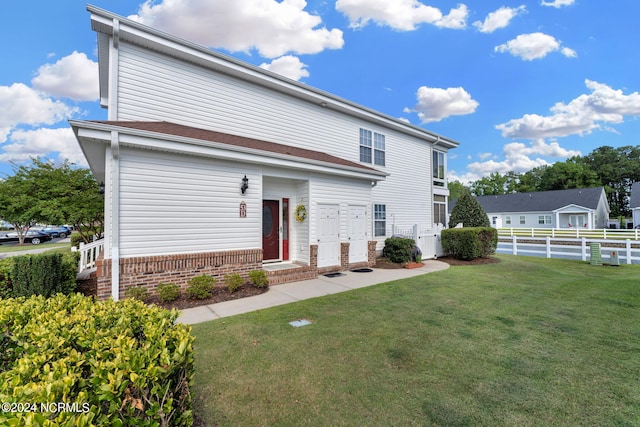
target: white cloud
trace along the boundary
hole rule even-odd
[[[505,137],[534,139],[542,137],[557,137],[577,134],[581,135],[590,133],[595,129],[599,129],[603,127],[601,123],[617,124],[623,122],[625,116],[640,116],[640,93],[636,92],[626,95],[620,90],[616,90],[606,85],[586,79],[584,84],[591,90],[591,94],[583,94],[566,104],[560,102],[552,106],[550,110],[553,114],[549,116],[543,116],[535,114],[526,114],[518,119],[513,119],[505,123],[497,125],[496,129],[500,130]]]
[[[493,156],[493,153],[487,152],[483,153],[479,153],[478,156],[481,160],[485,160]]]
[[[478,179],[496,172],[503,174],[512,171],[519,173],[525,172],[537,167],[550,164],[547,159],[563,159],[575,156],[581,155],[581,151],[563,149],[556,140],[548,143],[542,138],[531,142],[529,145],[518,142],[507,143],[503,148],[503,152],[504,160],[499,161],[493,160],[478,162],[473,162],[468,165],[469,175],[464,178],[472,181],[471,177]]]
[[[559,8],[563,6],[567,6],[571,5],[576,1],[574,0],[563,0],[545,1],[543,0],[540,4],[543,6],[548,6],[552,7]]]
[[[434,25],[441,28],[460,29],[465,28],[468,11],[466,5],[461,4],[450,10],[448,15],[444,15],[441,10],[435,7],[426,5],[416,0],[336,0],[336,9],[346,15],[350,19],[350,28],[362,28],[372,21],[380,25],[386,25],[396,30],[407,31],[415,30],[418,25],[425,23]]]
[[[32,84],[34,88],[56,97],[63,97],[72,99],[78,101],[93,101],[97,100],[99,96],[98,63],[90,60],[85,54],[74,51],[73,53],[61,59],[54,64],[45,64],[39,68],[37,76],[32,79]]]
[[[75,113],[79,111],[77,108],[70,107],[63,103],[46,97],[29,87],[21,83],[15,83],[10,86],[0,86],[0,112],[0,142],[4,142],[11,131],[17,126],[21,124],[35,126],[44,124],[49,125],[71,117]]]
[[[262,68],[284,76],[297,81],[304,77],[308,77],[309,73],[306,68],[306,64],[302,63],[298,57],[288,55],[273,60],[271,63],[264,63],[259,66]]]
[[[0,161],[5,162],[10,161],[20,163],[28,160],[33,157],[50,157],[53,152],[59,152],[58,162],[67,159],[71,162],[87,167],[86,161],[73,132],[70,127],[56,129],[44,128],[33,130],[17,130],[11,133],[10,138],[11,142],[0,146]]]
[[[526,7],[522,5],[516,8],[512,8],[504,6],[495,11],[488,14],[484,21],[477,21],[472,24],[481,32],[484,33],[491,33],[498,29],[507,27],[512,19],[519,14],[526,13]]]
[[[561,43],[552,36],[538,32],[537,31],[536,33],[524,34],[519,35],[514,39],[495,47],[493,51],[502,53],[507,52],[514,56],[519,57],[526,61],[543,58],[548,54],[555,51],[560,50],[562,54],[568,57],[576,57],[577,55],[574,50],[565,47],[561,49]]]
[[[565,56],[571,58],[575,58],[578,56],[576,51],[572,49],[567,47],[563,47],[561,50],[561,53]]]
[[[232,51],[240,51],[249,52],[253,47],[264,57],[273,58],[281,56],[288,52],[303,54],[311,54],[318,53],[326,49],[340,49],[344,43],[342,30],[320,27],[322,19],[305,11],[306,2],[302,0],[169,0],[158,2],[154,0],[147,0],[140,7],[137,15],[130,16],[130,18],[197,43],[216,48],[222,48]]]
[[[453,115],[465,115],[473,113],[479,104],[479,103],[470,97],[472,96],[461,87],[443,89],[441,88],[433,88],[422,86],[417,90],[417,104],[413,109],[405,108],[404,113],[415,112],[417,113],[422,123],[426,123],[438,121]]]

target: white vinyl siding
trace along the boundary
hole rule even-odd
[[[123,43],[120,49],[120,69],[118,99],[118,120],[161,120],[284,144],[325,152],[355,162],[359,162],[359,153],[353,150],[354,145],[344,143],[346,134],[357,144],[352,135],[356,135],[362,124],[360,120],[278,92],[170,58]]]
[[[118,120],[162,120],[320,151],[355,162],[360,162],[358,135],[360,129],[373,129],[384,136],[384,172],[391,174],[371,190],[371,183],[367,182],[366,196],[372,193],[373,200],[386,201],[389,228],[394,224],[405,227],[417,224],[420,229],[430,228],[433,222],[432,177],[432,147],[425,141],[388,128],[376,128],[371,124],[346,114],[269,89],[149,51],[123,43],[120,47],[120,69],[118,97]],[[331,193],[325,202],[329,203],[345,191],[337,180]],[[298,256],[305,257],[304,249],[299,245],[295,248]],[[381,165],[375,165],[375,153],[372,152],[372,168],[383,169]],[[313,202],[316,196],[311,188],[309,196]],[[372,210],[372,200],[367,200],[365,204]],[[383,240],[379,240],[378,249],[382,250]],[[313,243],[313,236],[309,235],[309,242]],[[382,148],[380,139],[377,147]]]
[[[262,197],[261,178],[255,166],[236,164],[161,153],[142,152],[138,150],[121,149],[120,166],[120,252],[122,257],[257,248],[261,247],[261,204]],[[249,189],[243,197],[240,192],[241,179],[246,174],[249,179]],[[239,218],[239,205],[243,200],[247,205],[247,218]]]

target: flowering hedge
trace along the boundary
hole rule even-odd
[[[192,338],[188,325],[174,324],[179,312],[165,310],[134,300],[96,302],[79,294],[67,296],[58,294],[48,299],[41,296],[0,300],[0,402],[3,410],[0,414],[0,425],[69,426],[107,425],[116,426],[189,426],[192,422],[190,385],[194,376]]]

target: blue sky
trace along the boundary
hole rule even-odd
[[[467,183],[494,172],[522,171],[589,152],[600,146],[640,145],[640,57],[638,53],[640,1],[624,0],[606,3],[589,0],[550,0],[520,1],[468,0],[464,2],[425,0],[196,0],[116,1],[93,0],[94,5],[236,57],[459,141],[460,147],[450,152],[448,164],[449,176]],[[96,42],[84,1],[61,1],[5,2],[0,19],[0,176],[12,172],[12,163],[21,164],[38,155],[57,161],[66,158],[79,165],[86,165],[66,120],[71,119],[106,119],[106,112],[98,104]]]

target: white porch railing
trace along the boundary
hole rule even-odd
[[[415,224],[412,226],[395,226],[394,228],[393,235],[401,235],[414,240],[421,251],[423,259],[433,259],[444,255],[441,243],[441,232],[444,227],[440,224],[436,224],[433,229],[421,229]]]
[[[515,235],[509,238],[503,238],[498,242],[497,253],[530,256],[539,256],[549,258],[560,258],[590,261],[589,243],[600,243],[602,259],[606,261],[611,258],[614,253],[618,256],[619,261],[628,264],[640,264],[640,241],[628,239],[623,240],[603,239],[572,238],[532,237]]]
[[[497,228],[499,237],[511,236],[530,237],[558,237],[581,238],[583,237],[593,239],[625,239],[640,240],[640,229],[587,229],[579,228]]]
[[[100,239],[91,243],[85,244],[84,242],[80,243],[78,248],[73,247],[72,250],[80,252],[80,257],[78,269],[78,273],[81,273],[86,270],[90,269],[95,268],[95,262],[104,249],[104,239]]]

